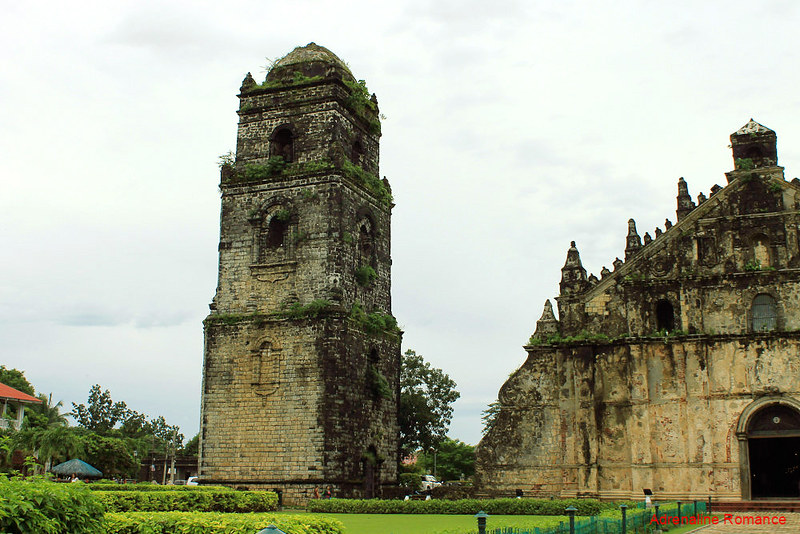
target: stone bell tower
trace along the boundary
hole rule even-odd
[[[334,53],[312,43],[295,49],[274,64],[263,83],[257,83],[248,72],[241,87],[236,155],[222,159],[220,187],[222,198],[218,285],[205,326],[205,351],[201,424],[201,483],[281,490],[286,504],[311,498],[314,486],[331,486],[336,496],[372,496],[380,493],[381,484],[396,483],[398,454],[397,408],[399,399],[400,332],[391,313],[390,279],[390,220],[393,203],[388,181],[378,176],[380,126],[377,100]]]

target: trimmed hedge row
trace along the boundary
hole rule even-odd
[[[144,492],[177,491],[236,491],[231,488],[220,486],[184,486],[149,484],[127,484],[105,483],[91,483],[86,486],[91,490],[96,491],[139,491]]]
[[[142,513],[106,513],[105,530],[97,530],[106,534],[138,534],[142,533],[155,534],[221,534],[249,532],[254,533],[269,526],[274,525],[288,534],[344,534],[344,528],[341,522],[331,518],[306,515],[246,514],[231,514],[188,512],[158,512],[154,513],[143,512]]]
[[[278,498],[276,493],[263,491],[202,491],[194,492],[178,491],[142,492],[120,491],[104,491],[95,493],[96,498],[103,504],[108,512],[127,512],[131,511],[148,512],[174,511],[219,512],[267,512],[277,510]]]
[[[3,477],[0,480],[0,532],[7,534],[62,534],[67,532],[75,534],[92,534],[102,531],[103,508],[92,493],[85,489],[82,484],[58,484],[47,481],[26,480],[9,480]]]
[[[491,515],[565,515],[565,508],[573,506],[578,510],[576,515],[587,516],[597,515],[604,510],[614,507],[614,503],[607,503],[592,499],[555,500],[521,498],[523,499],[507,498],[487,500],[476,499],[415,501],[389,500],[361,500],[335,499],[313,500],[308,503],[308,512],[335,513],[407,514],[474,514],[482,510]]]

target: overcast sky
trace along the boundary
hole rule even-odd
[[[332,49],[377,95],[384,115],[380,173],[391,180],[396,203],[393,213],[393,310],[405,332],[403,349],[413,348],[456,380],[460,393],[450,435],[475,445],[480,438],[480,415],[510,373],[523,363],[525,345],[546,300],[555,296],[570,239],[576,241],[586,268],[596,274],[624,252],[627,219],[635,218],[641,235],[675,218],[676,180],[685,176],[692,196],[725,182],[724,172],[733,169],[728,136],[752,118],[777,132],[779,159],[790,179],[800,174],[800,4],[792,1],[647,2],[533,1],[259,2],[0,2],[0,261],[0,364],[21,369],[38,390],[69,403],[85,401],[91,384],[99,383],[134,409],[179,424],[188,438],[198,430],[203,348],[202,323],[216,286],[219,227],[218,156],[236,147],[237,89],[248,70],[261,82],[268,62],[312,41]]]

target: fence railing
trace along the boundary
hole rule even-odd
[[[494,529],[490,528],[486,530],[487,534],[644,534],[660,529],[665,525],[672,527],[681,524],[696,524],[700,526],[703,519],[708,514],[706,501],[694,501],[690,502],[675,502],[659,504],[650,508],[645,508],[643,503],[635,508],[625,510],[618,516],[605,517],[599,516],[584,518],[575,517],[574,527],[571,531],[568,517],[557,526],[545,528],[524,528],[506,527]]]

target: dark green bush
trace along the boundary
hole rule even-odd
[[[405,487],[413,491],[419,490],[421,487],[421,475],[418,473],[400,473],[400,485]]]
[[[96,493],[100,502],[104,505],[108,512],[127,512],[131,511],[150,512],[173,511],[222,512],[262,512],[275,511],[277,507],[277,494],[273,492],[257,491],[179,491],[140,492],[132,491],[105,491]]]
[[[377,274],[374,268],[368,265],[358,267],[355,271],[356,280],[359,285],[363,287],[369,286],[377,278]]]
[[[178,491],[214,491],[218,492],[223,491],[234,491],[233,489],[223,486],[183,486],[169,485],[147,484],[127,484],[105,483],[92,483],[87,485],[90,490],[97,491],[134,491],[145,492]]]
[[[305,515],[247,514],[233,514],[186,512],[133,512],[129,513],[106,513],[105,530],[96,531],[108,534],[209,534],[254,533],[270,525],[274,525],[288,534],[344,534],[344,528],[340,521],[330,518]]]
[[[9,480],[3,477],[0,481],[0,532],[7,534],[61,534],[65,533],[78,534],[92,534],[102,531],[103,508],[94,495],[86,489],[83,484],[62,484],[41,480]]]
[[[339,499],[310,501],[307,508],[311,512],[338,513],[409,514],[474,514],[482,510],[491,515],[563,515],[567,506],[573,506],[578,510],[577,515],[586,516],[596,515],[614,505],[590,499],[555,500],[539,499],[521,499],[506,498],[502,499],[477,499],[412,501],[392,500],[353,500]]]

